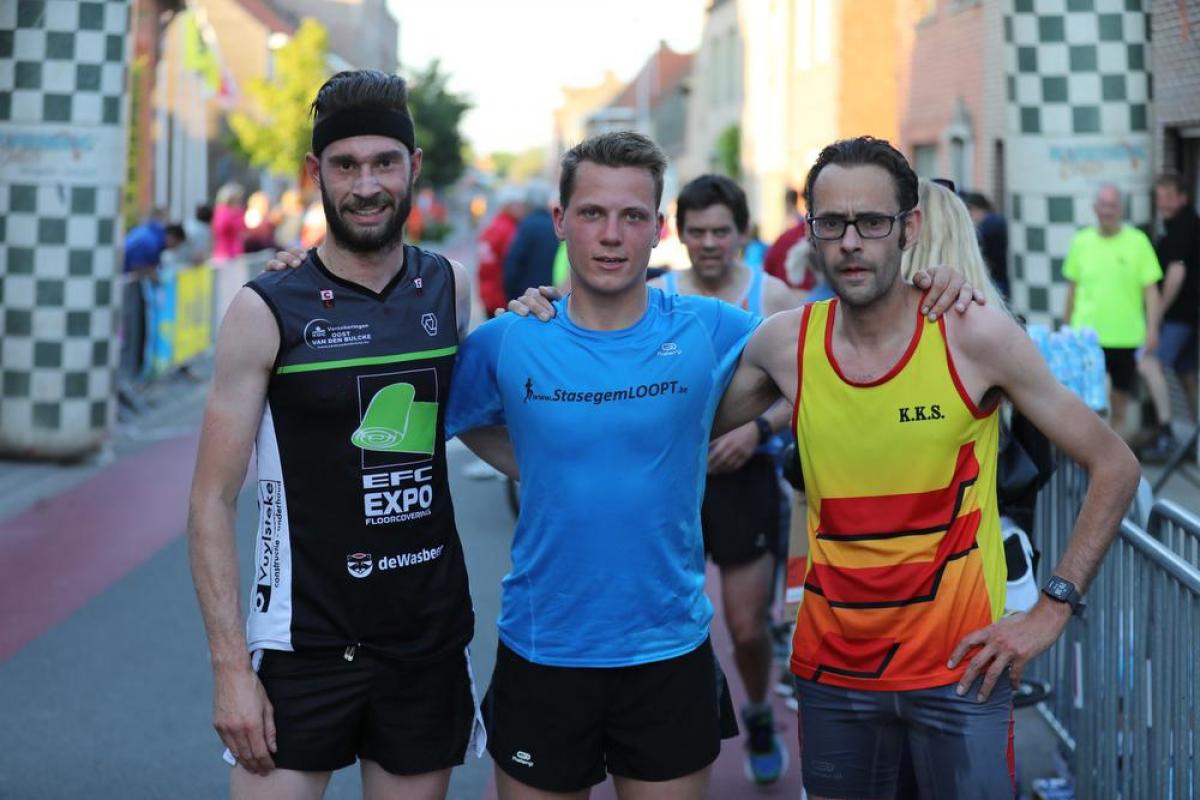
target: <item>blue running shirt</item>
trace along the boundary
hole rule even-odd
[[[695,650],[707,636],[713,609],[704,591],[705,564],[699,516],[707,465],[707,446],[715,410],[758,318],[712,298],[671,295],[651,287],[646,313],[633,327],[618,331],[583,330],[568,319],[566,299],[556,303],[557,315],[550,323],[508,314],[485,323],[463,342],[457,358],[446,418],[446,436],[484,426],[507,425],[521,473],[521,511],[514,534],[511,571],[503,580],[499,635],[504,644],[528,661],[550,666],[613,667],[661,661]]]

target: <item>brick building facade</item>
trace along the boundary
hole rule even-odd
[[[998,66],[1003,63],[1003,45],[1001,3],[995,2],[964,3],[959,0],[940,0],[916,26],[911,54],[908,101],[900,123],[900,146],[921,176],[951,178],[960,188],[980,191],[999,202],[1004,196],[1004,73]]]
[[[1200,193],[1200,3],[1195,0],[1155,0],[1152,5],[1151,18],[1152,61],[1154,73],[1154,135],[1156,146],[1156,164],[1160,170],[1171,170],[1181,172],[1193,188],[1192,194],[1193,202]]]

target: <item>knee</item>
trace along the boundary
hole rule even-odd
[[[759,647],[767,638],[767,618],[764,610],[762,613],[750,613],[738,614],[727,618],[727,625],[735,647],[739,649],[753,649]]]

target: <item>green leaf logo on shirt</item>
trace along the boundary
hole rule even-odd
[[[434,451],[438,404],[434,402],[415,401],[416,390],[412,384],[397,383],[388,386],[376,393],[370,402],[361,424],[351,437],[352,444],[362,449],[379,452],[418,453],[432,455]]]

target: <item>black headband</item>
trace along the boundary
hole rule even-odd
[[[315,123],[312,136],[312,152],[319,157],[325,147],[335,141],[356,136],[373,135],[383,136],[399,140],[406,146],[411,154],[415,149],[415,139],[413,123],[409,115],[393,109],[371,109],[357,108],[336,112]]]

